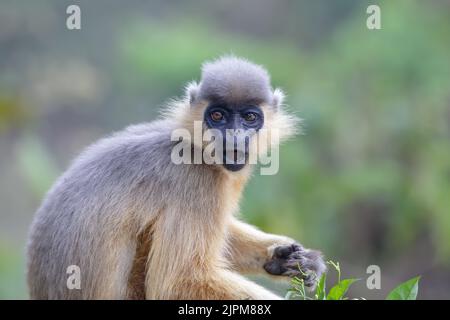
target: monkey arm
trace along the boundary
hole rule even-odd
[[[232,267],[239,272],[244,273],[259,273],[266,272],[272,275],[291,276],[299,276],[304,278],[306,286],[315,287],[316,281],[326,269],[325,263],[322,258],[322,254],[318,251],[305,248],[291,239],[287,237],[265,233],[252,226],[233,218],[228,228],[228,244],[227,257],[231,263]]]
[[[253,273],[264,272],[264,264],[270,260],[273,254],[274,249],[279,246],[295,244],[295,241],[287,237],[277,235],[269,234],[259,230],[255,227],[233,218],[228,228],[228,246],[227,257],[231,263],[232,267],[236,270],[243,273]]]

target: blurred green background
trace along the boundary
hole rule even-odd
[[[34,212],[53,181],[85,146],[106,134],[130,124],[154,119],[167,98],[181,95],[184,83],[199,78],[201,62],[229,53],[243,56],[266,66],[272,74],[273,85],[285,88],[291,110],[304,119],[303,134],[282,146],[280,170],[276,176],[255,176],[246,190],[242,210],[246,219],[267,231],[290,235],[307,246],[322,249],[327,258],[340,261],[344,276],[367,278],[366,269],[369,264],[380,265],[382,273],[382,290],[367,290],[364,280],[354,286],[350,295],[381,299],[398,283],[418,274],[422,275],[419,299],[450,298],[450,1],[440,0],[425,1],[413,0],[379,1],[348,0],[284,1],[269,0],[231,1],[121,1],[117,0],[81,1],[0,1],[0,298],[26,298],[24,251],[28,227]],[[369,31],[366,27],[366,9],[369,4],[380,4],[382,16],[382,30]],[[82,30],[66,30],[66,7],[77,3],[81,8]]]

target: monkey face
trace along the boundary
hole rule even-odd
[[[206,109],[204,113],[204,122],[209,129],[215,129],[221,132],[222,141],[223,149],[223,165],[227,170],[234,171],[239,171],[244,167],[248,160],[250,145],[250,140],[255,133],[264,126],[264,113],[258,105],[248,104],[238,104],[234,105],[221,103],[211,103]]]

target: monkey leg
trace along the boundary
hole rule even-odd
[[[165,280],[165,285],[156,287],[154,282],[152,286],[147,286],[147,290],[146,299],[164,299],[187,300],[273,300],[281,299],[280,297],[260,286],[252,282],[240,275],[229,270],[219,268],[215,270],[205,270],[201,271],[193,269],[194,272],[189,272],[182,275],[178,276],[176,280],[169,276]]]
[[[211,299],[234,300],[278,300],[280,297],[253,282],[234,272],[228,270],[220,269],[211,273],[203,280],[196,282],[191,282],[191,293],[194,293],[188,298],[201,299]]]
[[[127,294],[129,283],[129,276],[131,271],[134,253],[136,246],[133,241],[119,237],[111,237],[109,241],[105,241],[97,251],[97,253],[90,256],[90,262],[86,261],[85,265],[90,265],[91,270],[85,275],[83,266],[81,269],[82,283],[81,289],[82,299],[109,300],[125,299],[129,298]]]
[[[316,284],[317,280],[326,269],[321,253],[317,251],[304,248],[293,240],[287,237],[269,234],[263,232],[253,227],[234,218],[228,228],[228,257],[233,268],[238,271],[244,273],[260,273],[265,271],[271,275],[280,276],[297,276],[303,278],[306,286],[313,288]]]
[[[280,299],[276,295],[229,269],[228,263],[224,260],[223,251],[225,245],[226,223],[200,223],[193,214],[187,211],[168,209],[167,214],[163,216],[155,223],[152,236],[152,245],[147,259],[145,281],[145,299],[264,299]],[[183,212],[183,214],[174,219],[175,212]]]

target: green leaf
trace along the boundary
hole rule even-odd
[[[317,286],[316,293],[316,299],[319,300],[325,300],[326,298],[326,274],[324,273],[321,277]]]
[[[417,295],[418,291],[418,286],[420,278],[420,276],[411,279],[401,284],[391,291],[388,295],[386,299],[387,300],[416,300]]]
[[[333,287],[331,288],[327,297],[327,300],[342,300],[344,297],[349,288],[352,284],[361,279],[344,279],[337,284]]]

